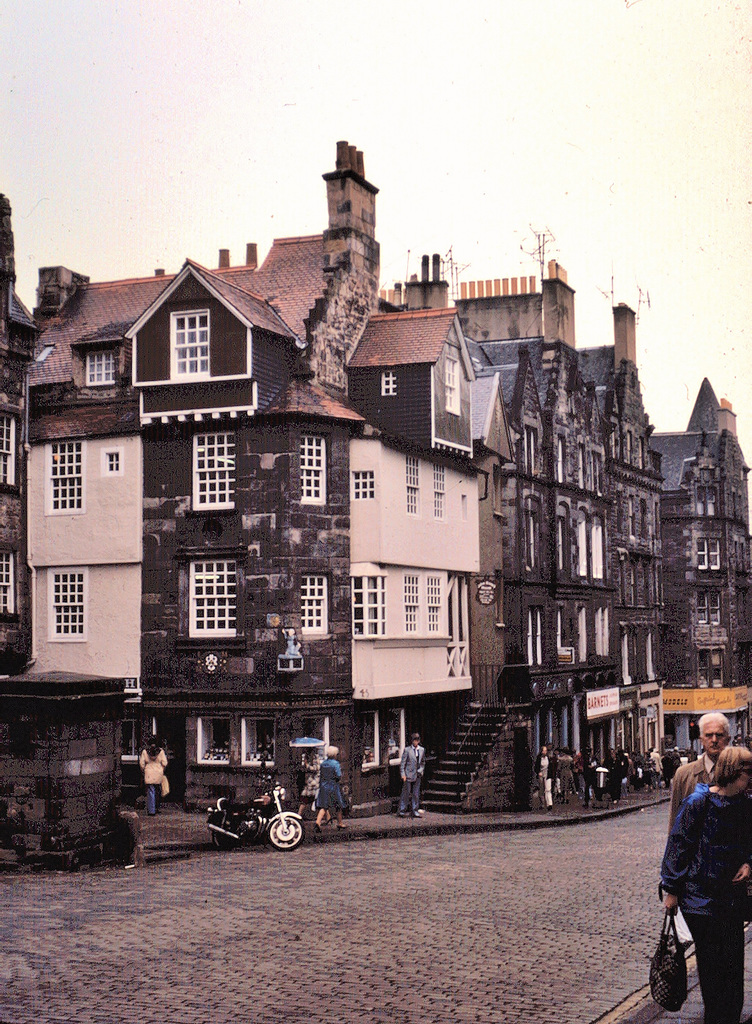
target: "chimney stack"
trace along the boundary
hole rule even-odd
[[[35,317],[45,318],[56,315],[79,288],[88,285],[89,277],[74,272],[62,266],[39,268],[39,281],[37,289],[37,306],[34,312]]]
[[[429,257],[426,253],[422,256],[421,269],[421,281],[428,284],[429,278]]]
[[[166,274],[164,268],[156,268],[154,272],[154,276],[157,277],[162,277]]]
[[[219,249],[219,258],[218,269],[226,269],[230,267],[230,249]]]
[[[614,366],[617,371],[622,361],[626,360],[636,365],[636,319],[635,312],[623,302],[613,308],[614,326]]]
[[[247,243],[246,248],[246,266],[254,270],[258,267],[257,247],[257,243]]]
[[[434,283],[438,283],[441,279],[441,262],[440,255],[435,253],[432,258],[432,279]]]
[[[543,300],[543,321],[544,343],[561,342],[575,349],[574,294],[574,290],[568,285],[566,271],[556,261],[552,260],[548,263],[549,277],[542,282]]]
[[[439,254],[434,254],[432,261],[428,254],[423,254],[421,261],[421,280],[419,281],[417,275],[412,275],[410,281],[405,284],[405,300],[408,310],[448,308],[449,283],[441,279],[441,262]],[[433,277],[430,276],[432,262]]]
[[[718,413],[718,427],[719,433],[727,430],[735,437],[737,436],[736,421],[736,415],[733,411],[731,402],[725,398],[721,398]]]

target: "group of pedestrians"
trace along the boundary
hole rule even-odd
[[[628,795],[630,785],[635,789],[646,787],[652,789],[660,788],[662,774],[661,757],[655,749],[649,755],[631,754],[620,748],[608,750],[601,761],[589,748],[574,752],[567,748],[554,749],[551,745],[543,745],[534,763],[535,784],[541,809],[552,810],[555,803],[569,804],[576,794],[584,808],[608,795],[612,803],[616,805]]]

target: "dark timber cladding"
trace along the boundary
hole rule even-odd
[[[170,343],[171,314],[179,312],[196,312],[202,309],[209,310],[210,336],[210,376],[232,376],[250,373],[251,368],[246,365],[247,341],[247,328],[222,303],[217,300],[193,277],[187,277],[138,331],[136,382],[170,380]]]
[[[389,435],[407,437],[422,446],[431,447],[431,395],[430,384],[433,367],[429,364],[409,364],[392,368],[396,378],[396,396],[385,396],[381,394],[381,373],[388,367],[350,369],[350,384],[349,393],[352,401],[360,409],[367,420],[377,425]]]

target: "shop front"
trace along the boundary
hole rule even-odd
[[[748,726],[749,690],[745,685],[736,687],[676,688],[663,690],[663,709],[665,736],[674,736],[674,744],[682,750],[699,749],[699,741],[690,735],[692,722],[697,725],[701,716],[710,712],[721,712],[729,719],[732,739],[738,736],[745,739],[749,734]]]

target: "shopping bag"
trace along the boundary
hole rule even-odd
[[[163,798],[169,795],[170,789],[168,779],[164,774],[161,781],[161,795]]]
[[[651,962],[649,980],[651,996],[656,1003],[668,1011],[675,1011],[680,1009],[687,997],[687,972],[684,952],[678,936],[674,916],[666,910],[661,933],[656,951]]]

